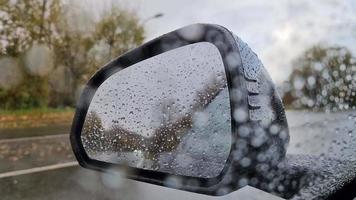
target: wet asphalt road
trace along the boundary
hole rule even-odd
[[[76,166],[66,168],[17,176],[9,177],[0,179],[0,199],[80,199],[122,199],[126,200],[131,199],[173,199],[237,199],[279,199],[265,194],[247,190],[244,192],[239,191],[223,197],[213,198],[202,195],[179,191],[123,179],[119,177],[113,178],[103,174],[83,169]],[[333,157],[350,161],[356,160],[355,152],[356,148],[355,130],[356,124],[356,112],[351,112],[331,114],[313,113],[304,114],[300,112],[291,111],[287,113],[291,134],[291,139],[288,151],[289,154],[305,154],[324,157]],[[39,142],[24,141],[12,143],[0,142],[0,173],[9,171],[25,169],[29,167],[33,167],[71,161],[75,160],[69,148],[68,138],[64,136],[55,137]],[[22,150],[23,155],[16,158],[10,153],[22,145],[29,146],[30,153]],[[32,155],[31,151],[36,151],[36,148],[45,149],[44,153],[36,155]],[[53,156],[57,152],[59,156]],[[38,159],[35,163],[31,161]],[[7,152],[7,156],[4,156],[5,152]]]

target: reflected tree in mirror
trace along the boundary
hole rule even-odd
[[[89,154],[92,153],[99,151],[104,151],[109,149],[106,149],[108,143],[102,140],[102,137],[104,137],[104,130],[101,119],[95,111],[91,111],[86,117],[86,120],[84,125],[83,126],[82,135],[83,143],[91,147],[88,151]],[[94,141],[96,142],[91,142]]]

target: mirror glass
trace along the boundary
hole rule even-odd
[[[96,160],[127,165],[131,167],[164,172],[177,175],[208,178],[216,177],[220,174],[230,153],[231,141],[231,120],[229,95],[223,62],[218,50],[212,43],[202,42],[171,50],[126,68],[112,75],[99,86],[90,104],[83,127],[81,137],[84,148],[89,157]]]

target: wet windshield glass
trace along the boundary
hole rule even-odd
[[[253,171],[244,176],[236,172],[223,181],[227,185],[219,190],[219,194],[231,193],[220,199],[280,199],[324,199],[356,178],[356,34],[356,3],[352,0],[329,1],[320,0],[250,1],[246,2],[230,0],[222,2],[210,0],[151,1],[133,0],[80,0],[76,1],[60,0],[0,0],[0,189],[1,199],[118,199],[187,199],[216,199],[204,195],[180,191],[124,179],[125,173],[121,171],[113,174],[101,173],[81,168],[73,153],[69,139],[69,133],[78,100],[87,82],[97,70],[117,57],[163,34],[193,23],[209,23],[222,25],[233,33],[242,58],[231,55],[227,61],[243,64],[249,110],[233,110],[232,115],[225,115],[231,108],[228,99],[242,96],[236,88],[227,88],[225,73],[219,53],[207,43],[191,48],[191,54],[180,53],[181,57],[168,60],[167,54],[152,60],[148,60],[129,69],[125,69],[109,78],[94,97],[93,102],[105,101],[104,105],[90,107],[82,136],[82,140],[89,156],[105,162],[128,163],[132,167],[195,177],[215,178],[221,171],[233,147],[239,150],[230,156],[240,166]],[[278,115],[275,111],[267,109],[277,94],[282,99],[289,128],[289,134],[268,120]],[[263,127],[243,127],[239,129],[237,145],[231,143],[231,121],[251,119]],[[162,185],[169,186],[181,184],[181,180],[168,177]],[[136,98],[128,97],[126,89],[145,87],[147,92],[131,91]],[[134,141],[129,145],[116,145],[124,140],[129,131]],[[262,81],[268,73],[275,86],[270,94],[269,80]],[[194,39],[195,35],[189,32],[182,32],[179,36]],[[181,75],[172,86],[171,76]],[[177,46],[176,40],[170,40],[168,45]],[[188,120],[182,126],[178,123],[180,119]],[[228,89],[232,89],[234,96],[230,98]],[[132,87],[126,87],[126,81],[131,81]],[[232,192],[235,186],[244,189]],[[106,141],[109,132],[114,134]],[[197,63],[201,65],[190,71]],[[120,108],[123,112],[112,111]],[[257,170],[258,176],[252,176]],[[224,48],[223,41],[219,47]],[[188,184],[196,185],[194,181]]]

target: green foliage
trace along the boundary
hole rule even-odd
[[[298,59],[294,62],[294,69],[288,80],[290,89],[284,97],[287,102],[289,101],[294,108],[309,108],[335,110],[355,108],[356,104],[356,58],[352,56],[351,52],[347,49],[343,47],[325,47],[317,46],[308,50]]]
[[[132,13],[126,12],[115,7],[108,13],[110,14],[106,14],[99,23],[97,23],[95,30],[95,39],[98,41],[102,41],[109,46],[108,59],[110,60],[112,57],[112,55],[119,55],[132,48],[140,44],[144,39],[143,35],[144,31],[142,26],[139,25],[139,21],[137,17],[135,17]]]
[[[0,106],[1,104],[0,110],[15,109],[25,109],[37,107],[38,108],[45,107],[48,105],[49,97],[49,86],[46,79],[39,77],[35,76],[27,75],[23,84],[21,84],[16,87],[9,90],[0,89]]]

